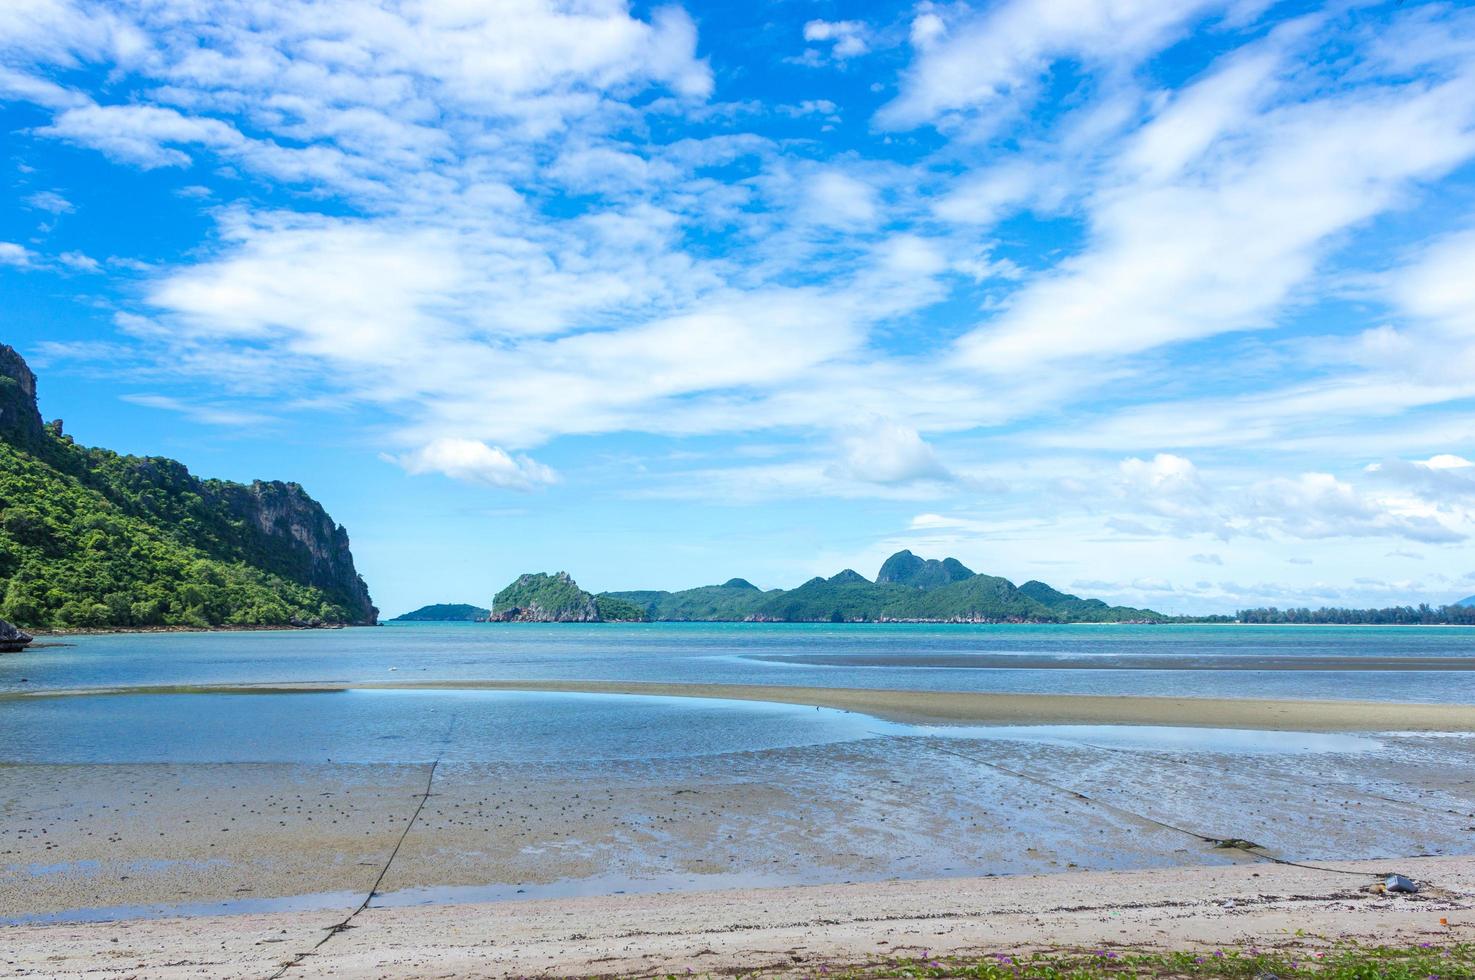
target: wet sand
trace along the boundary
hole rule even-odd
[[[347,685],[321,684],[232,685],[179,688],[158,687],[118,689],[128,693],[287,691],[298,690],[394,689],[533,691],[707,698],[807,705],[853,711],[900,722],[1001,725],[1080,724],[1175,726],[1309,732],[1362,731],[1475,732],[1475,705],[1348,701],[1017,694],[787,686],[554,680],[456,680],[370,683]],[[69,693],[99,693],[93,690],[73,692],[39,692],[22,696],[65,696]]]
[[[1273,865],[868,884],[368,910],[316,949],[337,914],[275,914],[100,924],[0,927],[0,965],[9,975],[72,978],[107,976],[261,978],[292,962],[286,977],[385,978],[709,974],[721,972],[812,976],[821,970],[904,957],[1062,949],[1211,949],[1236,945],[1311,952],[1333,941],[1453,943],[1475,939],[1475,858],[1423,859],[1400,861],[1395,867],[1428,885],[1420,895],[1401,897],[1372,896],[1359,889],[1389,864],[1337,864],[1350,874]]]
[[[1254,855],[1213,847],[1213,839],[1242,838],[1264,845],[1266,854],[1295,859],[1340,860],[1470,852],[1475,822],[1475,738],[1407,735],[1370,740],[1376,750],[1244,755],[1228,750],[1137,749],[1023,738],[891,737],[685,758],[533,763],[444,762],[437,768],[424,806],[380,885],[382,902],[550,897],[584,894],[1260,862]],[[0,917],[158,914],[161,909],[253,911],[264,901],[290,896],[295,907],[335,908],[361,898],[381,871],[426,787],[428,764],[0,765]]]

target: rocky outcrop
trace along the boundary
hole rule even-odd
[[[36,402],[36,377],[19,353],[11,346],[0,344],[0,437],[18,447],[33,448],[44,444],[45,430]]]
[[[951,557],[940,561],[933,559],[921,559],[908,550],[903,550],[889,557],[879,571],[876,580],[876,584],[899,584],[921,589],[938,588],[973,577],[975,573]]]
[[[604,622],[639,622],[648,620],[646,609],[625,599],[605,594],[596,596],[581,589],[566,571],[552,575],[541,573],[524,574],[494,597],[490,621],[501,622],[585,623]]]
[[[580,588],[567,572],[561,571],[553,575],[542,573],[524,574],[494,597],[490,619],[495,622],[544,622],[577,623],[598,622],[601,618],[594,596]]]
[[[33,636],[19,629],[10,623],[0,619],[0,653],[13,653],[21,651],[33,641]]]
[[[254,481],[250,486],[222,481],[204,481],[205,493],[242,521],[245,539],[257,536],[270,540],[275,546],[265,567],[276,574],[320,588],[348,611],[351,623],[375,623],[377,615],[366,584],[355,568],[347,529],[333,521],[322,506],[297,483]]]

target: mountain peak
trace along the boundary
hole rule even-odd
[[[869,580],[852,569],[847,568],[836,574],[827,580],[831,583],[839,584],[852,583],[864,583],[869,584]]]
[[[954,558],[940,560],[919,558],[910,551],[905,549],[896,553],[886,560],[876,577],[876,583],[900,584],[922,589],[936,588],[973,577],[975,573]]]
[[[758,591],[758,587],[747,580],[739,577],[735,577],[726,581],[722,585],[723,588],[731,588]]]

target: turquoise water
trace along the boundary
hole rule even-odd
[[[1475,631],[1431,628],[836,626],[729,624],[559,625],[407,624],[350,630],[81,636],[0,659],[0,691],[29,692],[166,685],[447,681],[461,679],[583,679],[973,691],[1475,702],[1475,671],[1431,668],[1470,666]],[[0,762],[400,762],[436,758],[548,762],[709,756],[917,733],[847,712],[772,704],[505,692],[361,690],[294,694],[136,694],[0,700]],[[1410,657],[1425,669],[1325,669],[1403,663]],[[1201,743],[1208,735],[1155,732],[1151,741],[1183,736]]]
[[[94,635],[68,638],[65,646],[34,647],[23,654],[0,656],[0,692],[95,687],[315,681],[340,683],[464,679],[590,679],[1011,692],[1360,699],[1438,702],[1475,702],[1475,671],[1402,670],[1264,669],[1326,659],[1385,663],[1391,658],[1415,658],[1468,667],[1475,656],[1475,629],[1380,627],[775,625],[711,624],[494,625],[473,624],[403,624],[334,631]]]
[[[1233,752],[1241,755],[1377,751],[1377,739],[1359,735],[1270,732],[1140,726],[1035,725],[1031,726],[936,726],[899,724],[841,710],[743,701],[563,693],[434,690],[368,690],[261,694],[133,694],[24,699],[0,705],[0,760],[11,763],[84,764],[141,763],[408,763],[432,761],[550,765],[638,760],[688,759],[858,741],[878,737],[938,737],[969,741],[996,739],[1120,750]]]

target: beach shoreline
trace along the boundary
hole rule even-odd
[[[345,932],[328,933],[350,910],[0,927],[11,976],[94,977],[100,967],[169,980],[179,977],[261,977],[292,961],[288,976],[347,978],[609,976],[761,972],[772,975],[806,975],[907,957],[1025,953],[1043,950],[1207,950],[1254,947],[1314,954],[1339,942],[1451,945],[1475,939],[1475,857],[1426,857],[1299,867],[1271,864],[931,880],[365,909]],[[1394,870],[1422,883],[1418,895],[1370,895],[1365,885]]]

